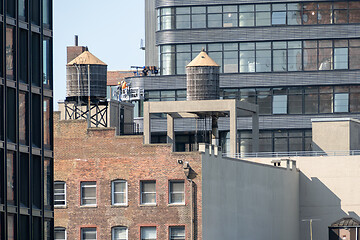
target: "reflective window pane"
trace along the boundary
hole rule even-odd
[[[335,48],[334,51],[334,69],[348,69],[348,48]]]
[[[334,112],[348,112],[348,111],[349,93],[337,93],[335,94],[334,95]]]
[[[273,98],[273,114],[287,114],[287,96],[285,95],[274,95]]]

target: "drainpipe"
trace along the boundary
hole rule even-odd
[[[188,179],[191,185],[190,194],[191,194],[190,199],[191,216],[191,220],[190,233],[191,237],[189,238],[192,240],[196,240],[195,237],[194,230],[195,232],[194,225],[195,217],[194,215],[195,211],[194,207],[195,209],[194,199],[195,201],[194,194],[194,183],[192,179]]]

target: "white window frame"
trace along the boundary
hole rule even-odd
[[[66,240],[67,238],[67,233],[66,228],[62,227],[55,227],[54,230],[54,232],[62,230],[65,232],[65,238],[63,239],[55,239],[55,234],[54,236],[54,240]]]
[[[84,181],[80,183],[81,201],[81,206],[97,206],[97,183],[94,181]],[[86,198],[90,200],[95,199],[95,204],[86,204],[82,201],[85,200],[83,196],[83,188],[87,188],[86,187],[90,188],[91,187],[95,187],[95,197],[93,198]],[[93,183],[91,186],[90,183]],[[88,184],[90,185],[85,185]]]
[[[141,205],[148,205],[153,206],[157,204],[156,186],[156,181],[154,180],[144,180],[140,181],[140,200]],[[150,193],[155,193],[155,202],[153,203],[147,203],[143,202],[143,194],[152,194]],[[143,189],[143,184],[146,183],[154,183],[155,185],[155,192],[144,192]]]
[[[184,238],[182,239],[186,239],[186,235],[185,226],[170,226],[169,229],[169,239],[172,240],[176,240],[180,238],[172,238],[172,230],[175,228],[183,228],[184,230]]]
[[[62,181],[55,181],[54,184],[54,207],[62,207],[66,206],[66,189],[67,185],[66,187],[66,182]],[[57,184],[63,184],[64,188],[62,189],[64,189],[64,193],[55,193],[55,185]],[[56,204],[55,196],[60,196],[58,195],[63,195],[64,197],[64,204]]]
[[[184,205],[185,203],[185,181],[183,180],[170,180],[169,183],[169,204],[176,205]],[[172,202],[171,199],[172,199],[171,197],[172,193],[182,193],[184,197],[184,201],[182,202]],[[184,191],[182,192],[173,192],[172,189],[172,183],[183,183],[184,189]]]
[[[112,230],[112,240],[116,240],[114,234],[115,230],[119,228],[125,228],[126,230],[126,239],[123,240],[128,240],[128,228],[123,226],[116,226],[118,227],[113,227]]]
[[[157,228],[154,226],[143,226],[145,227],[141,227],[140,230],[140,239],[143,240],[156,240],[157,238]],[[155,229],[155,233],[156,237],[155,239],[147,239],[143,238],[143,229],[144,229],[146,228],[153,228]]]
[[[83,236],[84,229],[85,230],[91,230],[95,229],[95,240],[97,239],[97,228],[95,227],[88,227],[86,228],[81,228],[81,240],[88,240],[88,239],[84,239]],[[89,240],[93,240],[91,239],[89,239]]]
[[[128,185],[126,180],[114,180],[113,182],[112,180],[111,189],[112,198],[111,202],[112,200],[112,205],[117,206],[127,206],[128,204]],[[115,198],[115,189],[114,185],[117,183],[125,183],[125,193],[124,191],[125,197],[125,202],[123,203],[116,203],[114,202]],[[124,192],[120,192],[118,193],[122,193]]]

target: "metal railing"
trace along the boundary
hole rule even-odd
[[[224,157],[237,158],[269,158],[290,157],[304,157],[325,156],[347,156],[360,155],[360,150],[350,150],[348,151],[326,151],[328,152],[320,151],[304,151],[282,152],[268,152],[246,153],[242,153],[232,154],[224,153],[223,155]]]

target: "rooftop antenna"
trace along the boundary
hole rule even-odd
[[[144,41],[142,38],[140,41],[140,48],[141,50],[145,50],[145,46]]]

